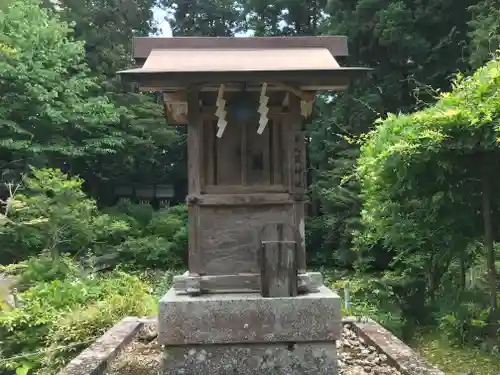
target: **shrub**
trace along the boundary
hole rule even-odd
[[[42,358],[43,369],[58,369],[65,365],[69,359],[87,345],[88,341],[103,334],[107,329],[126,316],[144,316],[151,315],[154,308],[153,299],[149,296],[147,287],[136,278],[122,273],[115,278],[106,279],[107,283],[104,287],[104,295],[102,300],[98,300],[74,310],[65,316],[53,326],[49,333],[48,354]],[[80,342],[85,343],[60,350],[55,349]],[[41,369],[39,374],[46,374]],[[106,293],[106,287],[110,288]],[[116,290],[120,292],[110,292]]]
[[[180,270],[146,270],[138,273],[137,272],[137,276],[147,284],[151,289],[151,294],[155,299],[159,300],[169,289],[172,285],[174,276],[181,274],[183,272]]]
[[[178,266],[180,262],[175,257],[171,257],[169,253],[170,242],[162,237],[154,236],[136,238],[132,237],[127,240],[117,248],[118,254],[117,254],[121,265],[134,268],[160,268],[164,266],[168,268],[169,263],[173,267]]]
[[[185,266],[185,257],[188,239],[187,232],[187,208],[184,206],[176,206],[153,213],[151,219],[143,229],[137,235],[128,237],[123,243],[116,247],[117,259],[122,265],[126,263],[129,267],[136,268],[146,268],[167,269],[180,268]]]
[[[19,294],[22,306],[0,314],[0,340],[2,344],[2,356],[7,357],[45,350],[43,354],[10,361],[0,362],[0,374],[7,369],[16,369],[29,360],[30,366],[40,374],[53,374],[64,365],[80,350],[90,344],[89,340],[101,334],[126,315],[152,315],[154,299],[149,295],[147,286],[137,277],[120,272],[114,272],[105,276],[90,275],[77,277],[69,276],[62,280],[41,281]],[[71,348],[61,350],[55,348],[74,344]]]
[[[21,291],[29,288],[29,287],[41,282],[50,282],[56,280],[63,280],[69,278],[75,278],[83,276],[84,271],[80,265],[74,262],[69,255],[65,254],[60,257],[55,263],[50,254],[43,253],[38,257],[32,257],[23,263],[23,271],[18,278],[16,285]]]
[[[21,193],[15,195],[14,204],[10,210],[11,221],[2,227],[0,234],[3,247],[2,257],[0,263],[15,263],[37,255],[44,251],[49,251],[54,258],[63,253],[81,255],[91,249],[100,248],[106,248],[120,242],[129,229],[127,223],[99,213],[95,201],[87,197],[81,190],[83,181],[76,177],[69,178],[60,171],[52,169],[33,169],[29,177],[24,179]],[[31,225],[17,225],[17,223],[31,222]]]
[[[134,227],[138,229],[147,226],[153,217],[154,211],[151,205],[147,204],[136,204],[132,203],[129,199],[123,199],[114,206],[105,210],[105,211],[116,217],[127,221],[132,224],[135,223]]]
[[[350,299],[349,307],[346,311],[345,305],[343,308],[344,315],[359,317],[367,317],[371,318],[392,332],[397,336],[401,337],[405,335],[405,320],[398,305],[397,297],[390,286],[381,279],[370,277],[359,277],[348,280],[339,280],[333,283],[333,288],[339,290],[343,298],[342,294],[347,288]]]

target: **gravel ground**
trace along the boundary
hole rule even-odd
[[[387,355],[378,353],[376,349],[372,346],[367,345],[354,331],[350,329],[348,325],[344,325],[341,341],[337,342],[337,346],[339,359],[339,375],[401,375],[400,372],[387,362]]]
[[[363,339],[359,338],[355,332],[350,329],[348,325],[344,325],[342,339],[337,342],[339,361],[339,375],[402,375],[399,371],[387,363],[387,357],[383,354],[378,353],[375,348],[366,344]],[[156,375],[161,374],[161,360],[160,347],[156,339],[148,343],[141,339],[155,334],[156,328],[154,324],[145,328],[135,341],[125,348],[119,356],[109,365],[106,375]]]

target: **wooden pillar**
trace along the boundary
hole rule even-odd
[[[199,92],[194,90],[188,94],[188,153],[188,218],[188,240],[189,254],[188,261],[190,274],[196,276],[202,274],[202,266],[203,262],[200,245],[200,220],[199,205],[196,198],[200,196],[203,179],[202,169],[203,147],[203,125],[199,101]]]
[[[307,168],[305,137],[303,131],[303,118],[300,112],[300,103],[301,99],[295,95],[290,95],[289,100],[289,112],[286,125],[288,133],[287,146],[287,174],[289,191],[294,200],[294,223],[298,229],[300,234],[300,245],[298,249],[297,259],[299,274],[306,271],[305,231],[305,208],[307,183],[306,178],[306,166]]]

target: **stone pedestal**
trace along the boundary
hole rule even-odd
[[[172,288],[160,301],[159,312],[159,341],[164,347],[164,373],[169,375],[250,374],[288,375],[316,374],[336,375],[337,360],[335,342],[341,336],[341,305],[339,296],[322,285],[317,292],[294,297],[264,298],[258,293],[218,294],[197,296],[177,295]]]

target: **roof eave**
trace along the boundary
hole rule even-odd
[[[346,67],[329,70],[274,71],[248,71],[226,72],[158,72],[146,71],[140,68],[127,70],[119,72],[124,78],[141,86],[147,88],[147,91],[167,91],[181,87],[189,87],[195,85],[211,85],[232,82],[238,83],[257,84],[265,82],[270,83],[274,82],[279,83],[285,83],[296,86],[323,87],[322,91],[328,90],[329,86],[333,91],[347,87],[351,80],[367,76],[373,69],[359,67]]]

